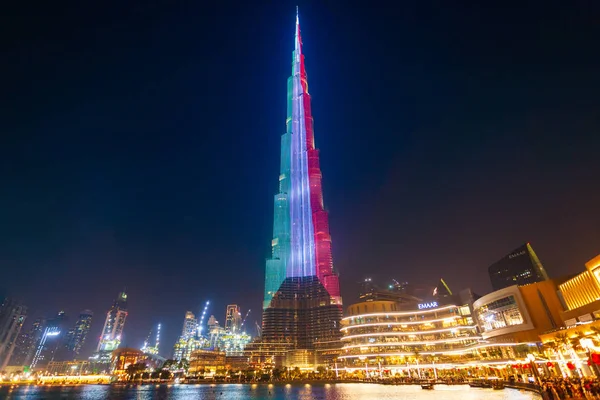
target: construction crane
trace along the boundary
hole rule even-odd
[[[161,324],[159,323],[157,327],[157,331],[155,343],[155,346],[154,346],[158,354],[158,352],[160,340]]]
[[[198,323],[198,335],[201,336],[203,327],[203,322],[205,318],[208,307],[210,303],[209,301],[206,301],[201,317]]]
[[[245,315],[245,317],[244,317],[240,326],[240,331],[241,329],[244,325],[249,314],[250,314],[251,310],[250,308]]]
[[[262,336],[262,330],[258,323],[258,322],[255,321],[256,328],[257,330],[258,336]]]

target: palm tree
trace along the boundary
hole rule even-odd
[[[581,344],[581,339],[585,339],[585,335],[580,331],[578,331],[573,334],[575,335],[569,338],[569,339],[571,347],[578,352],[583,351],[585,351],[584,350]]]
[[[589,328],[593,333],[594,338],[597,343],[600,342],[600,327],[593,326]]]
[[[563,360],[562,354],[561,351],[561,345],[555,341],[551,341],[543,344],[544,349],[555,357],[554,359]],[[558,371],[562,376],[562,370],[560,367],[560,362],[556,363],[558,366]]]
[[[144,363],[137,363],[135,364],[130,364],[126,369],[126,373],[130,381],[134,380],[137,374],[141,374],[146,368],[146,364]]]
[[[564,357],[564,353],[566,353],[570,360],[574,361],[578,359],[578,357],[573,347],[573,343],[571,339],[564,333],[560,333],[555,336],[555,341],[559,344],[560,348],[559,354],[562,361],[566,364],[566,361]],[[573,372],[569,369],[567,369],[569,377]],[[578,337],[579,333],[575,336]]]

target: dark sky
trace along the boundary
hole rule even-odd
[[[272,195],[276,192],[279,167],[279,137],[284,132],[286,80],[291,71],[295,3],[286,1],[255,2],[131,1],[121,2],[16,2],[2,11],[1,38],[0,249],[0,289],[23,299],[35,317],[66,309],[73,319],[81,308],[91,308],[96,314],[90,346],[94,346],[106,312],[117,293],[126,286],[131,304],[124,344],[139,347],[151,326],[162,321],[165,333],[161,352],[168,356],[187,309],[197,311],[207,299],[214,302],[209,311],[222,321],[228,302],[252,309],[251,322],[260,317],[265,258],[269,256],[272,224]],[[600,252],[600,112],[599,7],[596,2],[519,2],[516,8],[505,2],[402,2],[390,9],[382,2],[320,1],[299,3],[315,125],[337,267],[346,304],[356,297],[356,282],[367,276],[432,284],[442,276],[453,289],[469,287],[482,294],[490,290],[486,267],[524,242],[530,241],[552,277],[582,271],[584,262]]]

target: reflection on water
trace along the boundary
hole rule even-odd
[[[261,384],[247,385],[238,384],[204,385],[144,385],[123,387],[91,385],[72,387],[51,387],[29,386],[11,388],[7,387],[0,388],[0,399],[21,400],[101,400],[105,399],[118,400],[175,400],[192,399],[215,400],[365,400],[377,399],[382,400],[477,400],[483,398],[493,400],[523,400],[540,399],[540,397],[532,393],[510,389],[500,391],[472,388],[466,385],[453,386],[437,385],[433,391],[422,390],[419,385],[401,386],[349,383],[350,384],[284,385]]]

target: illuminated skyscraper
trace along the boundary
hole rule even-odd
[[[338,276],[333,267],[328,219],[328,214],[324,208],[321,181],[322,176],[319,163],[319,151],[315,148],[311,104],[303,55],[299,21],[296,17],[295,46],[292,58],[292,76],[288,79],[286,132],[281,136],[281,159],[279,181],[279,190],[274,199],[274,220],[271,258],[266,262],[265,288],[263,308],[263,340],[276,341],[288,341],[294,349],[312,350],[317,342],[333,342],[339,338],[339,327],[342,311]]]
[[[42,334],[37,346],[31,365],[32,368],[37,367],[46,366],[49,362],[54,361],[64,343],[66,335],[66,326],[67,318],[64,311],[60,311],[55,317],[47,320],[43,329]]]
[[[489,267],[488,271],[491,283],[494,290],[499,290],[514,285],[524,285],[543,281],[549,278],[542,264],[529,243],[526,243],[513,251]]]
[[[89,310],[82,310],[78,319],[73,328],[68,331],[66,341],[66,348],[70,355],[69,359],[73,358],[79,355],[89,333],[93,316],[93,312]]]
[[[180,361],[183,359],[189,360],[192,352],[193,351],[203,347],[208,347],[208,340],[200,335],[199,322],[192,311],[187,311],[185,315],[182,331],[181,335],[175,344],[173,352],[173,358]],[[208,302],[204,309],[202,316],[205,315],[208,304]]]
[[[26,317],[26,307],[11,299],[4,299],[0,305],[0,372],[9,363],[18,340],[21,328]]]
[[[196,335],[198,327],[198,321],[192,311],[187,311],[185,315],[182,332],[182,337],[187,339]]]
[[[240,328],[242,320],[240,309],[238,305],[232,304],[234,305],[228,305],[226,311],[226,316],[225,329],[229,332],[238,332]]]
[[[119,295],[108,312],[97,349],[98,352],[111,351],[119,347],[122,337],[125,322],[128,314],[127,309],[127,294],[123,292],[119,294]]]
[[[44,321],[41,319],[36,319],[33,323],[29,330],[20,334],[17,345],[13,353],[13,356],[10,361],[10,365],[17,366],[21,366],[30,365],[36,352],[36,347],[43,333],[44,325]]]

